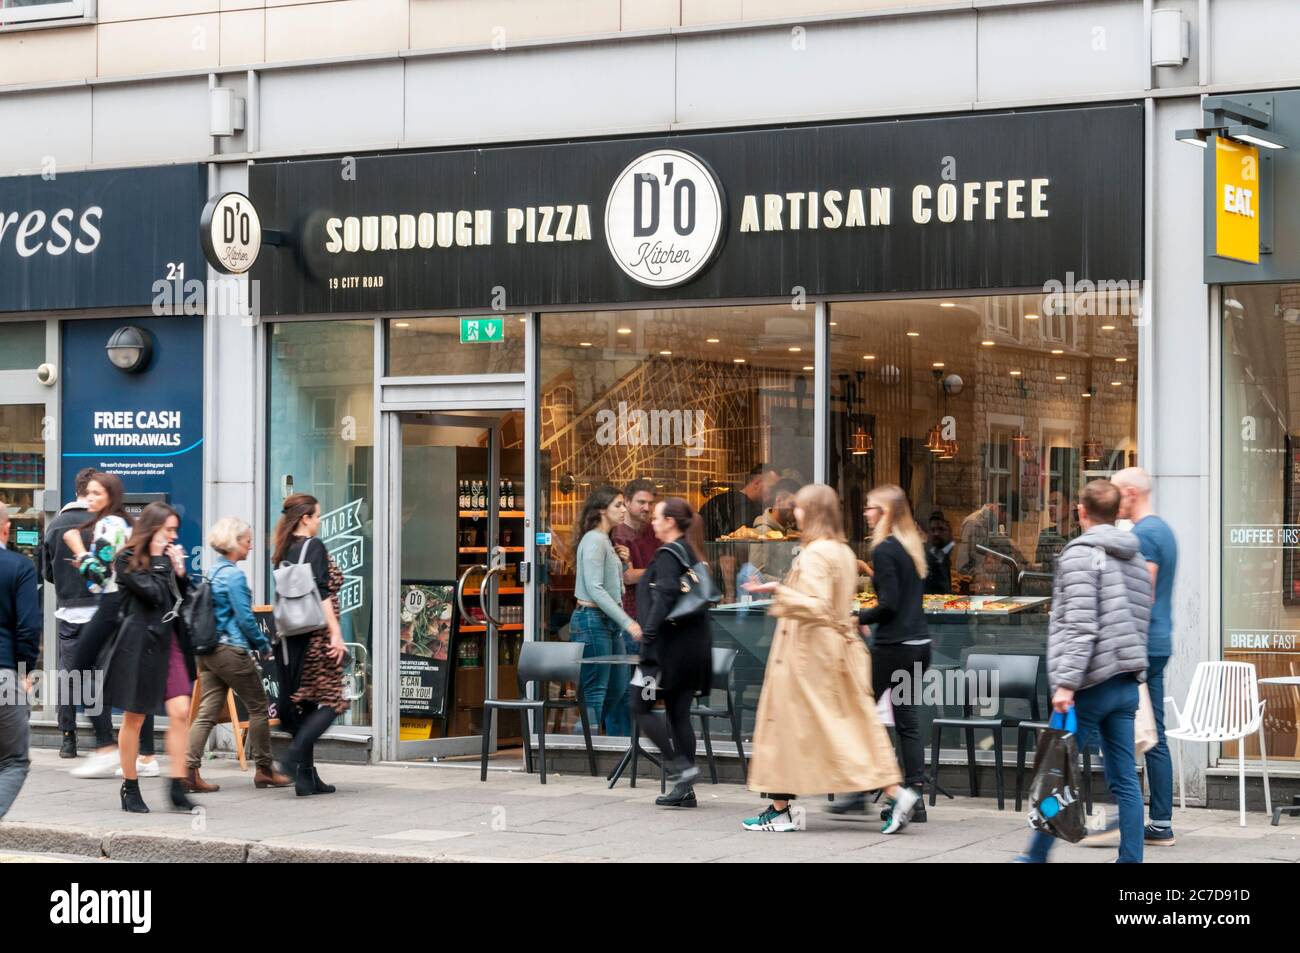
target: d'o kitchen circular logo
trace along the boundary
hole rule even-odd
[[[260,218],[250,199],[241,193],[230,192],[209,200],[204,209],[200,221],[201,238],[206,258],[215,269],[230,274],[243,274],[252,267],[259,254],[262,238]]]
[[[635,281],[646,286],[664,288],[683,284],[698,275],[711,261],[720,248],[725,224],[725,208],[722,189],[715,175],[701,159],[681,151],[666,149],[646,153],[633,160],[617,177],[610,192],[605,211],[605,235],[611,254],[622,270]]]

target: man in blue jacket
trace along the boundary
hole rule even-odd
[[[42,626],[35,567],[25,556],[8,550],[11,525],[7,507],[0,502],[0,819],[6,814],[21,789],[28,772],[29,716],[28,692],[30,672],[34,670],[39,655]]]

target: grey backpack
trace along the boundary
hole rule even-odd
[[[317,586],[312,565],[305,562],[309,546],[316,540],[312,536],[304,541],[297,563],[283,562],[273,572],[275,587],[273,614],[277,636],[284,637],[299,635],[319,630],[327,626],[322,598]]]

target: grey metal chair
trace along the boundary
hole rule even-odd
[[[1017,727],[1024,719],[1005,716],[1005,703],[1009,700],[1018,699],[1029,703],[1032,722],[1040,721],[1037,686],[1040,657],[1035,655],[972,654],[966,659],[964,670],[969,675],[973,672],[977,685],[980,672],[997,678],[997,715],[993,717],[976,717],[968,693],[963,702],[963,718],[936,718],[932,723],[932,748],[931,767],[933,781],[938,779],[941,732],[944,727],[962,728],[965,736],[971,797],[979,797],[978,779],[975,756],[975,732],[985,730],[991,732],[994,744],[996,793],[999,811],[1004,809],[1003,754],[1003,729]],[[936,783],[930,784],[930,807],[936,804]]]
[[[591,775],[597,776],[597,766],[592,745],[589,721],[583,693],[580,661],[584,647],[581,643],[527,641],[523,644],[518,661],[517,676],[520,697],[516,699],[486,699],[484,705],[480,781],[486,781],[492,723],[497,710],[514,710],[523,713],[522,729],[526,772],[533,773],[533,761],[530,737],[534,720],[538,728],[540,783],[546,784],[545,715],[548,710],[577,708],[581,721]],[[546,687],[549,682],[574,682],[577,687],[576,698],[548,699]],[[538,685],[537,698],[528,698],[528,686],[533,683]]]
[[[717,784],[718,780],[710,733],[710,721],[719,718],[727,719],[731,727],[731,737],[736,746],[742,771],[742,778],[747,777],[747,765],[741,737],[740,712],[734,699],[732,687],[732,674],[738,654],[738,649],[713,647],[712,652],[712,666],[711,689],[725,693],[726,708],[714,707],[711,703],[711,695],[700,695],[691,710],[691,715],[700,719],[712,784]]]

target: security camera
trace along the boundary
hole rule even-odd
[[[58,378],[58,372],[56,366],[50,363],[42,363],[36,370],[36,375],[38,382],[46,386],[51,386],[55,384]]]

